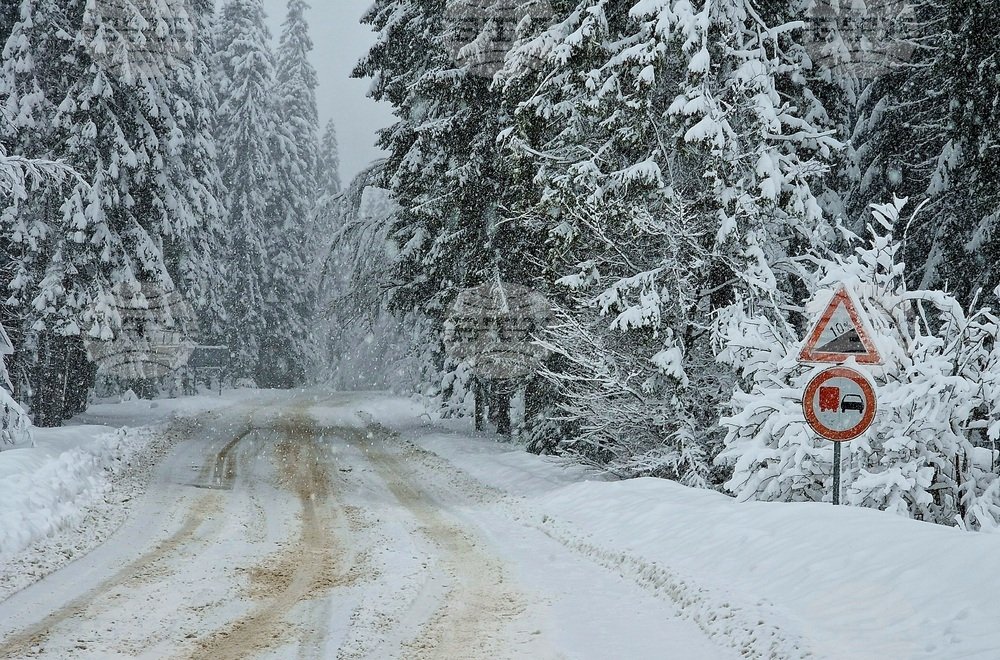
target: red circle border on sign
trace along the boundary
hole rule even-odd
[[[807,385],[803,394],[802,406],[806,421],[812,429],[825,439],[837,442],[849,441],[861,436],[872,424],[877,411],[877,401],[874,389],[867,377],[855,370],[845,367],[831,367],[814,376]],[[835,377],[841,377],[849,379],[858,384],[870,405],[866,405],[866,409],[861,421],[850,429],[843,431],[831,429],[820,422],[813,408],[813,403],[816,392],[823,383]]]

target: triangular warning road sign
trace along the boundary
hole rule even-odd
[[[851,296],[846,286],[841,284],[823,313],[807,335],[805,343],[798,357],[798,362],[817,363],[842,363],[853,357],[860,364],[878,365],[883,363],[870,334],[869,325]]]

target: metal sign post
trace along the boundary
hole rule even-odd
[[[841,483],[841,465],[842,461],[841,454],[841,443],[837,441],[834,445],[833,485],[833,505],[840,505]]]

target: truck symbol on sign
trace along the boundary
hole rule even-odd
[[[865,409],[864,399],[859,394],[849,394],[845,395],[841,399],[841,391],[839,387],[821,387],[819,389],[819,406],[821,412],[826,412],[843,413],[849,410],[856,411],[863,414]]]
[[[821,412],[838,412],[840,407],[840,387],[821,387],[819,389],[819,403]]]

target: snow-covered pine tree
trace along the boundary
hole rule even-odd
[[[313,269],[322,268],[331,248],[331,236],[343,226],[346,211],[340,199],[342,191],[340,175],[339,148],[335,123],[332,119],[326,124],[318,152],[317,195],[310,224],[308,244],[313,247],[309,253],[309,263],[313,264]],[[361,178],[351,182],[352,187],[359,181],[368,181],[373,170],[367,167]],[[319,300],[324,294],[317,290],[317,305],[323,305]],[[317,312],[322,316],[322,310],[318,307]],[[360,196],[356,202],[360,205]]]
[[[263,340],[267,332],[279,332],[281,328],[268,328],[263,308],[271,303],[267,297],[267,271],[270,267],[266,233],[269,227],[272,198],[275,188],[275,167],[271,142],[275,133],[275,123],[273,107],[274,67],[261,0],[228,0],[222,7],[218,23],[217,54],[219,90],[219,155],[223,181],[227,191],[228,234],[227,342],[234,356],[233,367],[236,377],[255,378],[262,355]]]
[[[52,157],[55,145],[47,121],[54,109],[48,95],[56,93],[57,85],[44,85],[42,81],[48,68],[44,59],[67,53],[68,41],[39,28],[45,27],[48,12],[60,11],[60,7],[50,4],[40,10],[34,3],[5,6],[0,22],[5,38],[0,75],[0,96],[3,100],[0,143],[0,248],[4,255],[2,286],[15,294],[4,304],[3,325],[13,330],[16,357],[11,366],[21,387],[15,388],[6,363],[0,362],[0,445],[22,441],[28,437],[30,423],[26,412],[12,396],[30,391],[29,376],[32,372],[34,344],[25,345],[26,329],[33,321],[30,307],[18,304],[17,291],[27,287],[29,281],[40,272],[57,217],[59,188],[70,182],[80,182],[79,175],[63,163],[50,160],[24,157],[21,153],[42,153]],[[56,83],[59,77],[53,76],[47,82]]]
[[[506,122],[499,96],[474,51],[479,34],[493,29],[492,21],[478,22],[480,15],[453,11],[462,0],[377,0],[362,20],[378,34],[377,41],[355,70],[355,76],[373,78],[372,98],[392,104],[398,122],[381,132],[379,144],[389,153],[380,185],[389,190],[398,207],[386,237],[398,252],[388,293],[393,310],[403,315],[413,312],[426,316],[429,322],[415,324],[429,333],[420,341],[426,348],[426,392],[444,399],[465,400],[460,380],[448,375],[457,368],[444,357],[441,333],[449,305],[461,289],[499,278],[517,284],[530,284],[537,273],[537,256],[542,242],[515,222],[507,222],[503,209],[521,194],[521,187],[512,177],[495,139]]]
[[[35,109],[24,115],[26,121],[41,121],[42,135],[51,135],[53,148],[86,178],[68,191],[58,213],[47,212],[41,216],[49,229],[42,259],[16,279],[14,302],[31,307],[31,328],[38,360],[31,376],[32,409],[38,423],[55,424],[84,405],[92,374],[82,348],[82,336],[99,341],[111,338],[120,329],[116,306],[118,300],[141,306],[148,292],[155,295],[174,290],[179,260],[165,258],[164,249],[199,227],[181,187],[188,184],[180,149],[185,137],[177,122],[173,73],[186,67],[186,47],[180,35],[190,34],[185,7],[177,0],[106,4],[23,2],[22,36],[11,48],[32,49],[36,68],[24,67],[15,86],[20,110],[34,103]],[[166,309],[151,323],[174,328],[179,322]],[[67,378],[83,378],[68,388]],[[34,225],[35,236],[41,235],[41,224]],[[5,59],[22,56],[9,52]]]
[[[9,3],[6,18],[12,20],[3,51],[0,97],[3,101],[2,141],[8,150],[9,158],[16,158],[16,154],[30,153],[52,159],[65,156],[65,137],[52,123],[57,108],[83,67],[74,39],[82,17],[80,4],[43,0],[34,2]],[[15,185],[4,201],[2,242],[4,252],[9,259],[3,283],[10,296],[5,302],[3,320],[17,349],[9,366],[17,397],[29,405],[40,409],[43,380],[68,371],[68,364],[52,365],[51,377],[38,368],[37,354],[45,329],[36,326],[43,314],[30,303],[37,293],[49,261],[64,238],[61,190],[51,190],[44,194],[29,194],[30,186],[24,186],[16,170],[9,181]],[[62,343],[68,340],[48,336],[44,341]],[[62,410],[51,415],[57,424],[62,418]],[[58,25],[66,28],[60,31],[53,28]]]
[[[225,191],[220,170],[216,137],[218,128],[217,116],[218,100],[213,79],[215,20],[215,0],[189,0],[190,23],[182,26],[191,31],[181,35],[188,55],[185,67],[176,67],[171,73],[177,89],[176,120],[184,138],[174,175],[195,220],[194,226],[184,234],[171,238],[169,251],[177,255],[167,263],[177,262],[175,279],[197,315],[199,339],[213,343],[225,340],[225,293],[222,284],[225,280],[224,260],[220,258],[227,246],[224,203]]]
[[[362,196],[350,197],[354,202],[346,202],[341,187],[339,154],[335,123],[332,119],[326,124],[318,155],[318,162],[316,199],[311,214],[309,225],[307,262],[310,266],[311,281],[315,295],[315,316],[318,330],[313,335],[315,348],[321,355],[329,345],[326,319],[329,315],[330,293],[322,290],[323,270],[330,267],[330,255],[333,248],[331,237],[338,235],[349,214],[358,214]],[[379,171],[375,168],[367,168],[360,177],[351,182],[351,186],[366,185],[374,171]],[[327,359],[311,364],[314,370],[330,363]],[[344,277],[350,277],[350,273],[344,273]]]
[[[540,204],[522,212],[549,235],[549,267],[566,289],[564,318],[544,338],[561,363],[546,375],[557,387],[558,408],[569,432],[563,446],[626,475],[657,474],[700,486],[717,481],[711,462],[723,439],[714,417],[728,390],[729,374],[715,364],[712,328],[717,314],[737,300],[785,303],[799,276],[790,256],[802,246],[829,239],[830,233],[809,183],[840,144],[811,123],[796,104],[804,95],[801,55],[792,25],[769,23],[744,0],[729,0],[698,8],[686,2],[617,3],[587,0],[575,4],[561,20],[518,48],[502,74],[515,103],[530,89],[506,138],[515,155],[535,167],[542,191]]]
[[[287,12],[277,52],[278,103],[285,122],[290,127],[297,150],[298,166],[300,170],[296,183],[301,186],[316,184],[319,155],[319,124],[316,99],[316,91],[318,84],[316,72],[309,60],[314,45],[310,37],[306,15],[309,5],[305,0],[288,0]],[[300,191],[300,196],[307,203],[312,201],[312,189]]]
[[[340,193],[342,188],[340,159],[336,125],[333,118],[326,124],[320,144],[318,159],[318,183],[320,196],[331,196]]]
[[[1000,194],[994,180],[1000,157],[998,126],[1000,122],[1000,66],[995,55],[1000,47],[1000,36],[992,26],[1000,6],[996,0],[945,2],[941,0],[921,0],[911,3],[913,40],[918,46],[906,66],[895,66],[874,81],[862,97],[862,116],[857,130],[858,162],[855,213],[860,214],[866,205],[893,193],[932,200],[913,226],[895,228],[902,241],[911,284],[918,288],[946,288],[968,305],[980,288],[993,288],[1000,280],[997,264],[1000,249],[996,232]]]
[[[313,46],[305,16],[308,5],[304,0],[289,0],[287,17],[284,24],[277,56],[277,97],[272,101],[275,112],[271,138],[272,158],[275,165],[275,186],[272,192],[265,234],[265,244],[270,266],[266,277],[265,318],[269,331],[263,339],[263,349],[269,357],[258,365],[257,378],[261,386],[286,387],[301,383],[305,375],[308,356],[313,354],[310,331],[315,297],[307,273],[312,252],[309,241],[313,236],[309,223],[317,195],[318,125],[315,92],[317,85],[316,73],[308,59]]]
[[[791,21],[804,19],[805,26],[801,35],[804,50],[802,74],[807,84],[803,90],[802,111],[816,126],[832,130],[844,146],[831,161],[829,170],[822,181],[816,180],[812,186],[818,200],[827,216],[846,223],[855,218],[849,212],[857,178],[853,171],[857,158],[851,139],[859,118],[858,101],[865,84],[880,69],[870,65],[870,53],[858,52],[873,34],[865,31],[878,16],[870,16],[866,5],[840,3],[835,0],[793,0],[784,4],[784,20]],[[864,230],[863,226],[850,228],[858,233]]]
[[[895,203],[873,207],[870,244],[847,258],[814,256],[819,269],[810,285],[814,291],[809,309],[818,314],[835,286],[847,284],[870,314],[878,349],[886,365],[870,369],[878,386],[879,412],[871,431],[848,445],[845,462],[846,502],[945,524],[994,529],[1000,524],[1000,490],[996,446],[1000,433],[997,416],[998,319],[988,308],[966,312],[954,297],[941,291],[907,289],[901,242],[893,234],[906,200],[897,199]],[[734,468],[726,487],[739,498],[778,501],[820,501],[830,499],[832,475],[832,443],[817,439],[808,429],[801,412],[801,391],[816,369],[797,364],[796,357],[801,344],[793,328],[761,313],[730,318],[723,359],[741,371],[742,383],[731,400],[725,451],[717,460]]]

